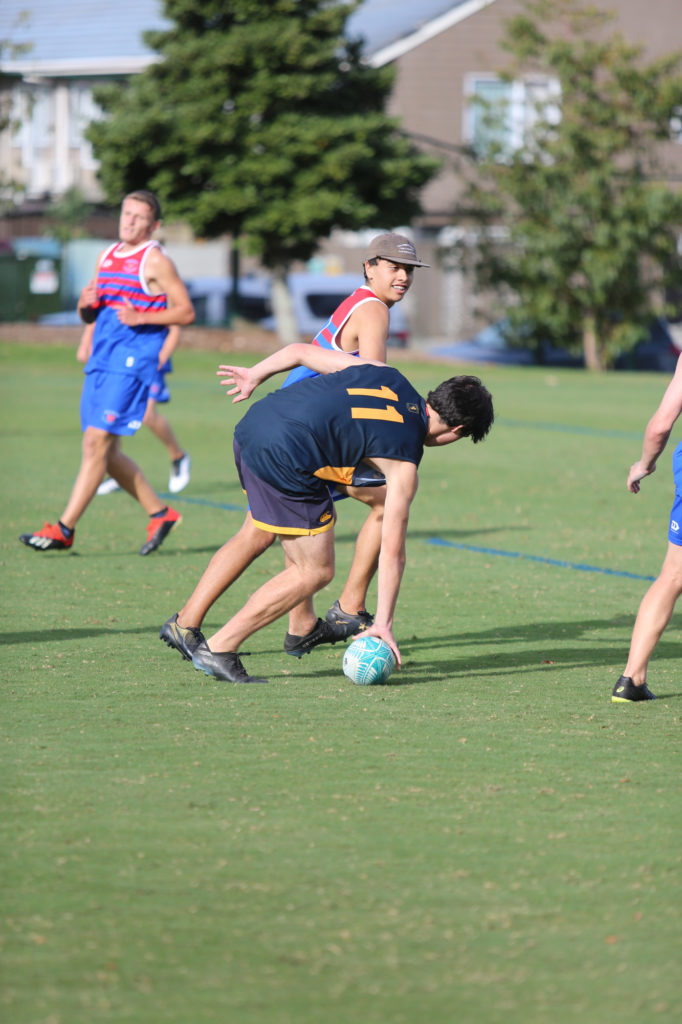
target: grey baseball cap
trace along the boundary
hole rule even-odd
[[[376,236],[370,243],[364,256],[365,261],[377,258],[382,258],[394,261],[396,263],[413,266],[426,267],[431,266],[419,260],[413,242],[402,234],[390,232]]]

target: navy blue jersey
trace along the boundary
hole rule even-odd
[[[365,458],[387,458],[420,464],[427,430],[425,402],[405,377],[393,367],[361,364],[341,371],[304,380],[271,393],[255,403],[237,425],[235,433],[243,459],[255,474],[285,493],[295,495],[319,493],[321,481],[350,484],[354,468]]]

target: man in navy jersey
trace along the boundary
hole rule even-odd
[[[253,405],[234,430],[234,452],[237,469],[249,502],[253,528],[279,536],[285,555],[285,569],[255,591],[240,611],[208,640],[196,629],[182,630],[189,635],[172,644],[199,669],[219,679],[236,682],[266,682],[247,673],[239,657],[239,647],[248,637],[327,585],[334,576],[334,507],[329,484],[351,482],[355,467],[364,462],[386,479],[386,497],[379,556],[377,609],[374,622],[363,634],[380,637],[390,645],[400,666],[400,652],[391,628],[405,562],[405,540],[411,503],[417,490],[417,469],[425,447],[444,446],[469,435],[475,443],[485,438],[493,422],[492,398],[477,377],[459,376],[443,383],[423,400],[400,371],[381,363],[300,343],[281,350],[249,369],[225,365],[219,369],[235,402],[247,399],[262,380],[301,364],[322,374],[271,393]]]
[[[108,247],[98,258],[94,279],[83,289],[77,308],[84,323],[95,323],[91,353],[87,363],[80,409],[83,434],[81,465],[66,508],[56,524],[45,523],[41,530],[20,535],[21,542],[37,551],[64,550],[73,547],[76,525],[94,496],[106,472],[139,502],[149,517],[146,539],[139,552],[143,556],[158,548],[180,517],[179,513],[158,498],[138,466],[120,450],[120,437],[134,434],[142,424],[163,345],[170,325],[186,325],[194,320],[194,309],[173,263],[152,236],[160,223],[160,207],[155,194],[142,189],[128,194],[123,201],[119,221],[119,241]]]
[[[312,340],[312,344],[330,350],[346,352],[368,360],[386,363],[391,308],[402,300],[411,287],[416,269],[429,267],[418,255],[413,242],[405,235],[385,231],[368,242],[363,261],[364,283],[341,302]],[[351,497],[365,505],[368,514],[357,536],[350,570],[338,598],[321,620],[315,616],[312,599],[303,600],[290,611],[284,649],[289,655],[299,658],[319,645],[344,640],[371,625],[373,619],[366,606],[367,591],[376,573],[380,546],[385,489],[382,476],[363,465],[354,473],[351,483],[334,485],[334,500]],[[249,562],[259,557],[275,539],[275,535],[255,528],[248,510],[242,528],[215,553],[206,571],[185,606],[162,626],[159,637],[189,658],[186,646],[201,629],[205,616],[218,598],[228,589]],[[297,366],[287,377],[282,386],[316,375],[307,366]]]

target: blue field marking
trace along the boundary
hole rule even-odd
[[[625,571],[611,569],[533,555],[499,549],[471,545],[449,541],[439,538],[430,538],[427,543],[441,546],[450,547],[466,551],[507,558],[520,559],[583,572],[589,572],[646,581],[653,581],[657,577],[636,574]]]
[[[530,421],[502,418],[496,420],[496,424],[527,429],[537,429],[584,435],[616,438],[630,440],[641,440],[642,432],[632,432],[613,429],[599,428],[539,421]]]
[[[184,502],[197,505],[231,511],[246,511],[246,504],[237,505],[233,504],[216,502],[200,498],[186,497],[179,494],[172,494],[168,492],[159,492],[159,497],[170,500],[174,504],[180,502]]]

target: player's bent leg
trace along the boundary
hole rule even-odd
[[[334,543],[333,528],[318,534],[281,537],[282,545],[289,560],[287,567],[280,573],[264,584],[251,596],[243,607],[230,621],[207,641],[211,651],[235,653],[246,638],[287,612],[303,599],[307,598],[329,583],[334,576]]]
[[[215,602],[241,575],[252,562],[271,546],[275,539],[275,534],[264,531],[255,526],[251,515],[248,511],[239,531],[214,554],[189,599],[177,614],[177,622],[183,628],[200,628],[207,613]]]

